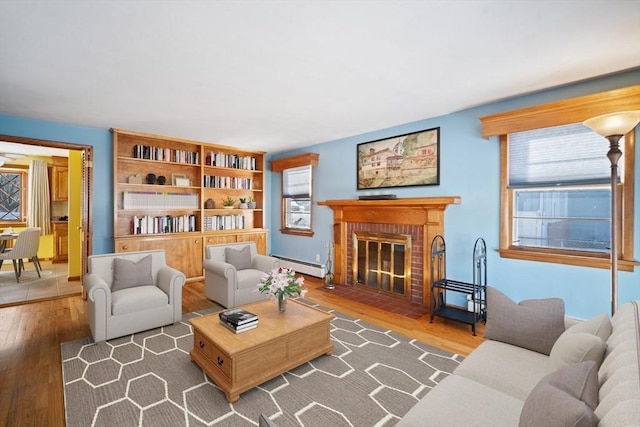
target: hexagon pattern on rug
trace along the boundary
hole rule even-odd
[[[392,426],[436,384],[454,370],[463,357],[317,305],[310,304],[335,314],[330,331],[334,348],[332,356],[321,356],[241,394],[240,399],[231,405],[215,384],[189,357],[193,338],[189,318],[206,314],[210,311],[185,315],[182,321],[176,324],[96,344],[89,338],[61,344],[67,426],[137,425],[142,426],[256,426],[260,413],[268,415],[280,426]]]

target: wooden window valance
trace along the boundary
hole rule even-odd
[[[498,135],[505,135],[516,132],[574,123],[580,123],[589,118],[605,114],[630,110],[640,110],[640,84],[627,87],[535,106],[517,110],[489,115],[480,118],[482,125],[482,137],[487,138]]]
[[[280,159],[270,161],[271,170],[274,172],[280,172],[286,169],[290,169],[302,166],[318,166],[319,153],[305,153],[297,155]]]

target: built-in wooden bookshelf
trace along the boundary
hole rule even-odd
[[[203,278],[202,266],[206,245],[242,241],[255,241],[259,253],[266,254],[267,231],[264,227],[264,184],[265,152],[249,151],[232,147],[112,128],[114,160],[114,228],[115,252],[123,252],[165,248],[168,264],[183,271],[190,281]],[[255,199],[255,209],[240,207],[240,198]],[[233,209],[223,207],[223,200],[230,197],[236,200]]]

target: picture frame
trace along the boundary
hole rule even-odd
[[[172,173],[171,175],[172,183],[173,186],[190,186],[190,181],[187,176],[188,175],[176,173]]]
[[[357,144],[357,190],[367,190],[385,188],[440,185],[440,127],[420,131]]]

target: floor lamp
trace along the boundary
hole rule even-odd
[[[618,243],[617,222],[618,218],[617,189],[618,162],[623,153],[619,147],[619,140],[636,126],[640,120],[640,110],[636,111],[626,111],[602,115],[586,120],[583,124],[608,140],[610,145],[607,155],[611,165],[611,235],[610,239],[611,277],[611,314],[614,315],[618,305],[617,300],[618,285],[617,281],[618,275]]]

